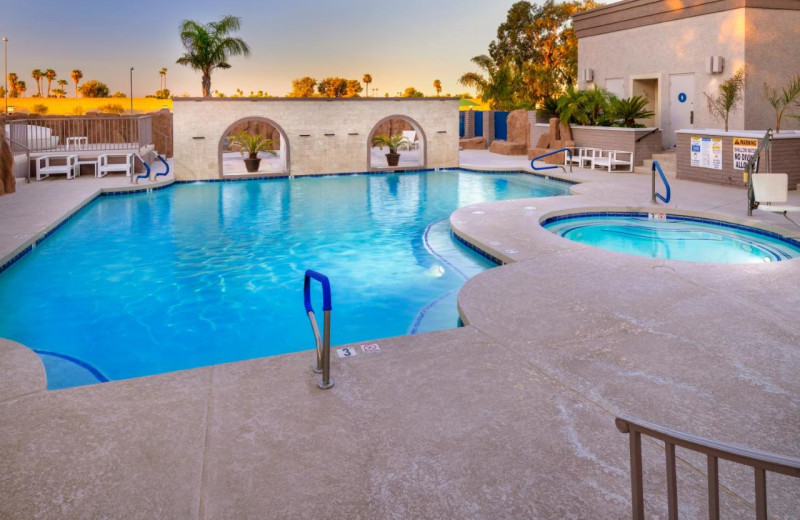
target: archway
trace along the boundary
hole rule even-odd
[[[379,120],[370,132],[367,141],[367,164],[369,170],[401,170],[411,168],[425,168],[427,164],[427,156],[426,151],[427,139],[424,131],[417,121],[407,116],[401,115],[392,115]],[[385,155],[388,151],[385,146],[382,151],[378,146],[372,146],[374,136],[381,134],[391,135],[398,134],[404,132],[409,138],[413,138],[413,142],[397,151],[401,154],[398,166],[388,166]]]
[[[290,174],[290,148],[287,134],[279,125],[272,120],[264,117],[251,116],[237,120],[226,129],[220,137],[218,159],[220,177],[265,174]],[[275,141],[274,145],[269,147],[271,152],[260,152],[258,155],[261,160],[258,172],[247,172],[241,153],[231,147],[229,137],[244,130],[252,136],[263,135],[267,139]]]

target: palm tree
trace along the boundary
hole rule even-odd
[[[35,82],[37,87],[37,96],[41,98],[41,79],[45,76],[44,72],[37,68],[32,71],[31,75]]]
[[[437,79],[433,81],[433,86],[436,92],[438,98],[440,95],[440,93],[442,89],[441,80]]]
[[[211,73],[216,68],[226,69],[231,67],[228,61],[229,56],[249,56],[250,52],[248,45],[240,38],[228,36],[232,32],[240,29],[240,18],[228,15],[217,21],[204,25],[191,20],[184,20],[179,28],[181,40],[187,52],[176,61],[176,63],[189,66],[193,69],[202,72],[202,97],[210,97],[211,87]]]
[[[61,92],[56,92],[56,90],[53,91],[57,94],[58,94],[58,97],[66,97],[66,85],[68,84],[67,80],[63,79],[58,79],[56,83],[59,85],[59,89],[56,89],[60,91]]]
[[[369,97],[369,86],[372,82],[373,80],[371,75],[369,74],[364,74],[363,79],[362,77],[362,82],[366,84],[366,97]]]
[[[166,89],[166,79],[167,69],[168,68],[164,67],[160,69],[159,73],[161,80],[161,90]]]
[[[13,98],[18,97],[19,93],[18,88],[19,83],[17,74],[12,72],[8,74],[7,79],[9,93],[9,97]]]
[[[57,73],[52,69],[47,69],[44,74],[44,75],[47,80],[47,96],[45,97],[50,97],[51,85],[53,80],[57,77]]]
[[[480,55],[472,58],[472,62],[486,71],[486,76],[473,72],[465,73],[458,80],[460,84],[470,87],[475,87],[480,98],[485,102],[489,102],[491,109],[509,109],[515,106],[514,96],[516,89],[516,76],[509,65],[498,66],[493,59],[485,55]]]
[[[78,69],[76,69],[71,71],[71,77],[74,83],[75,87],[75,96],[77,99],[78,95],[78,86],[80,79],[82,79],[83,75],[82,71]]]
[[[16,89],[19,93],[20,97],[24,97],[24,94],[27,90],[26,82],[24,81],[18,81],[16,85]]]

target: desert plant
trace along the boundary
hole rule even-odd
[[[83,75],[82,71],[78,69],[75,69],[71,71],[70,75],[74,83],[75,87],[75,96],[77,99],[79,90],[78,85],[80,80],[82,79]]]
[[[202,97],[211,97],[211,74],[214,69],[226,69],[232,67],[228,62],[230,56],[249,56],[250,52],[248,45],[240,38],[228,36],[233,32],[240,30],[240,18],[228,15],[215,22],[204,24],[191,20],[184,20],[179,27],[181,41],[186,51],[177,61],[178,64],[189,66],[193,69],[202,72]]]
[[[369,87],[373,80],[372,76],[369,74],[364,74],[362,81],[366,86],[366,97],[369,97]]]
[[[401,134],[388,135],[386,134],[378,134],[373,137],[372,142],[372,146],[379,146],[381,150],[385,147],[389,148],[389,153],[396,154],[399,147],[408,143],[408,139]]]
[[[769,87],[767,83],[764,83],[764,98],[768,101],[775,111],[776,118],[775,131],[780,133],[781,123],[785,116],[800,120],[800,116],[792,114],[786,114],[786,110],[793,106],[800,106],[800,73],[790,78],[787,86],[781,87],[780,92],[776,89]]]
[[[33,105],[32,110],[35,114],[41,115],[45,115],[48,111],[48,106],[44,104],[37,104]]]
[[[109,103],[98,107],[101,112],[109,114],[122,114],[125,110],[122,105]]]
[[[741,67],[735,74],[720,84],[716,95],[711,95],[704,92],[706,99],[709,112],[713,117],[724,121],[724,129],[726,133],[729,129],[729,116],[737,107],[742,98],[742,94],[744,87],[744,81],[745,71]]]
[[[647,109],[649,101],[645,98],[640,96],[633,96],[629,98],[612,98],[608,108],[608,116],[615,121],[621,121],[622,126],[629,128],[633,128],[637,127],[636,119],[645,119],[654,117],[655,113]]]
[[[81,106],[75,106],[72,111],[72,114],[75,115],[84,115],[85,113],[85,109]]]
[[[243,156],[246,154],[252,159],[257,158],[259,152],[264,152],[273,155],[278,155],[270,148],[278,143],[274,140],[267,139],[264,134],[252,135],[245,131],[241,131],[228,137],[229,141],[229,146],[233,149],[239,151]]]
[[[110,92],[108,86],[104,83],[97,80],[90,80],[80,85],[79,91],[84,98],[106,98],[110,96]]]

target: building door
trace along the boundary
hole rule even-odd
[[[692,128],[694,123],[695,97],[695,79],[694,74],[675,74],[669,76],[669,126],[666,130],[665,143],[669,149],[677,146],[677,140],[676,131],[682,129]]]

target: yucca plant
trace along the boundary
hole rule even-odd
[[[646,119],[654,117],[655,113],[647,109],[649,100],[641,96],[633,96],[629,98],[612,99],[609,106],[608,113],[609,117],[616,121],[621,121],[623,126],[629,128],[634,128],[637,126],[636,119]]]
[[[258,158],[258,152],[264,152],[273,155],[278,155],[271,148],[278,143],[274,140],[266,139],[265,134],[252,135],[245,131],[240,131],[239,133],[229,136],[229,145],[234,149],[240,152],[243,156],[247,154],[251,160]]]
[[[800,74],[791,77],[786,87],[781,87],[780,91],[772,88],[765,83],[764,86],[764,98],[768,101],[775,111],[776,119],[775,131],[780,132],[781,123],[784,117],[789,117],[800,120],[800,116],[792,114],[785,114],[786,110],[793,106],[800,106]]]
[[[379,134],[374,136],[372,142],[373,146],[379,146],[381,150],[385,147],[389,148],[389,154],[396,154],[399,147],[408,143],[408,139],[401,134],[388,135],[384,134]]]
[[[705,93],[709,112],[713,117],[724,120],[724,129],[726,133],[729,128],[729,116],[737,107],[742,97],[742,92],[744,88],[744,69],[740,68],[734,75],[720,84],[717,95],[712,95]]]

